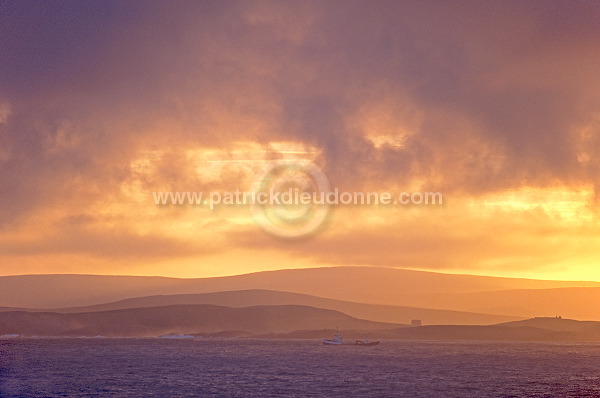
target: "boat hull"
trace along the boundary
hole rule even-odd
[[[323,341],[323,345],[342,345],[342,342],[339,341],[325,340]]]

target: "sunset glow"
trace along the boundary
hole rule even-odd
[[[527,2],[477,4],[355,3],[351,8],[324,2],[273,2],[195,3],[186,12],[169,2],[107,11],[100,3],[86,8],[41,6],[35,10],[12,3],[2,7],[3,17],[16,22],[3,25],[0,102],[0,205],[0,274],[61,273],[157,275],[185,277],[228,275],[274,269],[339,265],[382,266],[447,272],[557,279],[599,280],[600,231],[598,189],[600,182],[600,93],[597,22],[591,11],[561,3],[531,5]],[[157,206],[152,199],[152,191],[198,192],[248,190],[264,165],[279,159],[312,160],[341,191],[443,192],[444,206],[336,207],[321,230],[306,239],[292,242],[265,234],[254,222],[248,208],[222,208],[211,211],[202,206]],[[49,8],[63,17],[51,19]]]

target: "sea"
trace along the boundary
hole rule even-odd
[[[0,340],[0,397],[23,397],[331,397],[600,397],[600,344],[497,342],[382,341],[380,345],[371,347],[350,345],[326,346],[315,340],[221,339],[122,339],[92,338],[36,339],[13,338]]]

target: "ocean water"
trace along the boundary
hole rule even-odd
[[[584,344],[384,341],[377,347],[345,346],[322,346],[319,341],[298,340],[112,339],[0,339],[0,397],[11,397],[305,397],[600,397],[600,345]]]

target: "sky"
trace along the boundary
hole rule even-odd
[[[445,272],[552,279],[600,280],[600,3],[596,1],[285,1],[4,1],[0,1],[0,275],[47,273],[115,274],[203,277],[288,268],[348,265],[384,266]],[[320,229],[300,239],[287,239],[267,233],[256,224],[247,206],[210,209],[200,205],[156,205],[152,192],[248,190],[270,160],[298,159],[315,163],[333,186],[345,191],[442,192],[443,206],[335,206]]]

